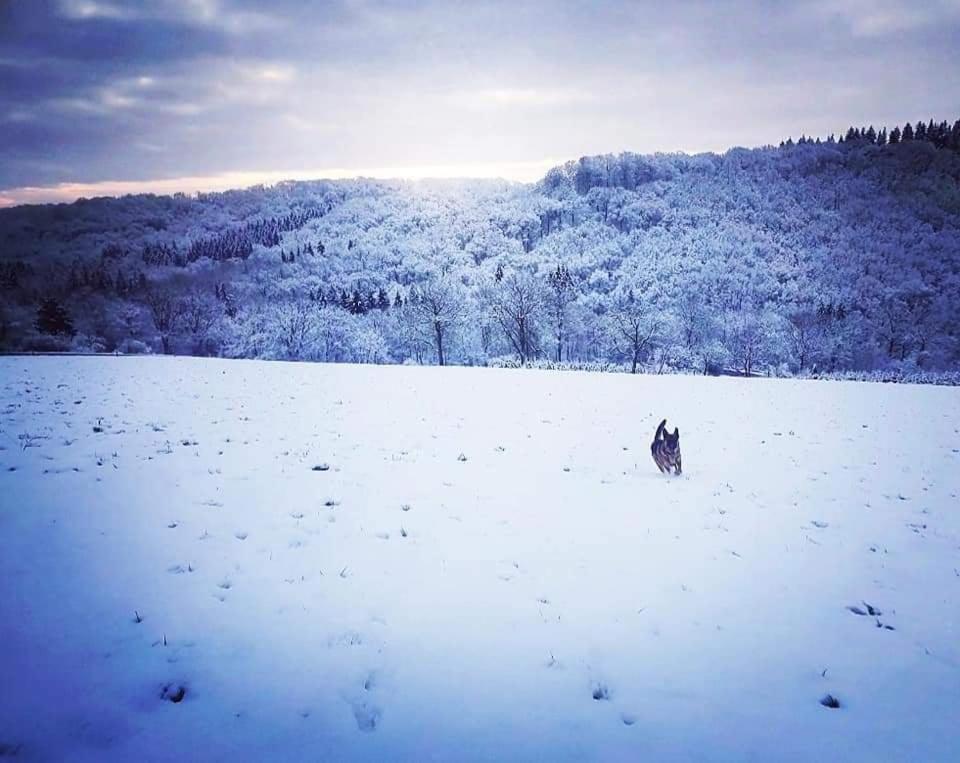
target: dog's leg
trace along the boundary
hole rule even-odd
[[[681,472],[681,460],[679,456],[676,461],[675,474],[680,476]]]

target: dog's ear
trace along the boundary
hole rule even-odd
[[[678,438],[679,436],[679,431],[678,427],[675,427],[674,434],[674,438]]]

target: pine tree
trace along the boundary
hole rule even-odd
[[[903,142],[910,141],[914,140],[914,130],[911,124],[909,122],[905,124],[903,129],[901,139]]]
[[[899,127],[895,126],[891,131],[889,135],[889,144],[893,145],[900,142],[901,132]]]
[[[560,263],[548,276],[548,284],[551,290],[551,297],[550,304],[556,339],[556,359],[558,363],[562,360],[562,349],[565,336],[567,309],[574,297],[574,280],[564,263]]]
[[[359,290],[355,289],[350,299],[349,308],[351,312],[357,315],[363,315],[366,311],[366,307],[364,303],[364,299]]]
[[[927,140],[927,132],[926,125],[922,121],[918,121],[918,122],[914,131],[914,140]]]
[[[38,331],[47,334],[73,336],[75,332],[71,318],[63,305],[53,298],[47,298],[42,301],[38,309],[35,325]]]

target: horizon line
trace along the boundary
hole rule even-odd
[[[209,174],[138,180],[106,180],[87,182],[69,181],[47,185],[0,188],[0,210],[19,206],[53,204],[70,204],[81,199],[108,198],[150,194],[163,195],[207,193],[249,189],[261,185],[269,187],[285,182],[364,179],[410,181],[429,180],[501,180],[509,182],[532,183],[542,179],[550,169],[584,157],[603,154],[583,154],[578,157],[557,158],[551,157],[528,161],[468,163],[357,168],[351,169],[339,167],[305,170],[277,171],[238,170]],[[680,149],[670,152],[657,151],[639,155],[678,154],[690,156],[709,154],[720,156],[737,149],[750,150],[775,148],[774,144],[767,143],[750,146],[736,145],[722,150],[710,149]],[[616,153],[639,153],[624,150]]]
[[[146,180],[108,180],[89,182],[65,182],[43,186],[24,186],[0,190],[0,208],[37,204],[72,203],[82,198],[111,197],[145,194],[171,195],[177,193],[217,192],[249,188],[260,185],[270,186],[289,181],[341,180],[370,178],[379,180],[500,179],[513,182],[534,182],[544,176],[549,169],[564,163],[567,159],[545,158],[531,161],[400,166],[357,168],[331,168],[283,171],[232,171],[210,174]]]

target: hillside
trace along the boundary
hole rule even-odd
[[[634,369],[713,371],[728,367],[746,374],[857,370],[958,370],[960,364],[960,151],[925,139],[882,144],[855,135],[843,142],[810,142],[719,154],[590,157],[556,168],[534,186],[486,181],[316,181],[189,197],[140,196],[0,210],[0,346],[8,350],[67,349],[387,363],[403,362],[485,364],[497,357],[621,363]]]
[[[684,760],[955,760],[960,707],[958,453],[959,408],[956,388],[817,382],[276,363],[180,358],[59,358],[0,358],[0,536],[0,643],[0,753],[16,760]],[[649,438],[662,415],[680,429],[684,475],[665,478],[649,459]]]

